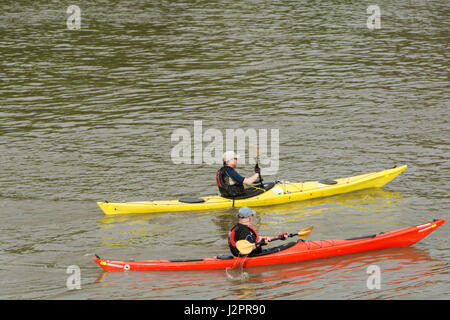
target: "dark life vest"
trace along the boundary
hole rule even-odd
[[[243,194],[246,191],[242,183],[236,182],[233,184],[231,184],[231,179],[227,172],[228,169],[235,170],[232,168],[227,166],[223,166],[217,173],[216,176],[216,180],[220,193],[223,197],[235,197]]]
[[[228,240],[228,244],[231,252],[234,256],[238,256],[240,253],[236,246],[236,242],[240,240],[246,240],[250,242],[255,243],[259,241],[259,237],[256,231],[250,226],[244,225],[239,223],[233,227],[230,232]],[[261,247],[259,245],[249,256],[253,254],[257,253],[261,251]]]

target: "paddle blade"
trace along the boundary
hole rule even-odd
[[[240,240],[236,242],[236,247],[242,255],[247,255],[251,253],[255,247],[256,247],[254,243],[250,243],[249,241],[245,240]]]
[[[303,240],[304,239],[305,239],[309,236],[313,229],[313,226],[312,225],[299,231],[297,235],[298,235],[299,238]]]

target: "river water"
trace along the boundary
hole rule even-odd
[[[193,259],[228,253],[226,234],[236,221],[234,210],[220,210],[105,217],[95,201],[128,201],[165,199],[216,194],[215,174],[220,165],[199,162],[177,163],[171,155],[175,144],[171,136],[178,129],[194,133],[194,120],[205,130],[275,130],[278,134],[277,169],[264,179],[298,181],[345,177],[407,164],[408,169],[382,189],[373,189],[333,197],[258,209],[254,226],[260,234],[271,235],[296,231],[313,223],[315,227],[310,240],[354,237],[423,223],[432,219],[448,217],[449,199],[449,37],[450,5],[447,0],[353,1],[81,1],[3,1],[0,5],[0,215],[0,299],[428,299],[449,299],[449,240],[449,223],[412,247],[278,266],[249,269],[247,280],[231,281],[223,271],[104,273],[92,260],[94,253],[110,259]],[[367,268],[372,264],[381,267],[381,289],[367,288]],[[368,6],[377,5],[381,12],[379,29],[368,23]],[[70,265],[80,268],[80,290],[68,286]],[[252,173],[252,165],[244,158],[239,169],[245,175]],[[76,11],[66,10],[72,5],[79,6],[81,21],[67,19]],[[207,146],[206,141],[193,141],[193,145]]]

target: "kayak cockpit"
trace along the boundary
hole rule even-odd
[[[271,189],[275,186],[277,182],[271,182],[263,185],[253,186],[252,186],[246,189],[245,193],[241,195],[233,197],[226,197],[221,195],[222,198],[234,200],[239,200],[246,199],[257,196]],[[205,200],[201,198],[193,197],[188,197],[183,197],[177,200],[179,201],[179,202],[191,204],[196,204],[205,202]]]
[[[252,186],[246,189],[244,194],[232,197],[228,197],[221,195],[222,198],[235,200],[239,200],[251,198],[260,195],[265,192],[273,188],[277,183],[278,182],[272,182],[261,185],[253,186]]]
[[[285,250],[297,244],[297,242],[293,241],[282,245],[271,248],[265,249],[261,252],[257,254],[253,255],[250,256],[253,257],[263,256],[275,253]],[[207,259],[209,260],[212,258],[207,258],[205,259],[189,259],[183,260],[185,259],[167,260],[170,262],[196,262],[203,261]],[[216,259],[223,260],[231,260],[235,258],[235,257],[236,256],[223,254],[224,255],[219,255],[215,257]]]

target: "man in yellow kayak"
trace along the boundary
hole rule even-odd
[[[259,193],[260,189],[256,188],[251,188],[245,189],[244,185],[250,186],[256,182],[260,176],[261,167],[257,164],[255,166],[255,174],[250,177],[243,177],[236,171],[238,156],[234,151],[228,151],[223,154],[223,167],[216,173],[216,180],[221,196],[228,198],[235,198],[235,199],[253,196]]]
[[[238,212],[238,222],[231,230],[229,234],[228,241],[229,246],[231,253],[235,256],[239,256],[239,251],[236,246],[236,242],[240,240],[246,240],[252,243],[256,243],[262,240],[263,241],[262,245],[268,244],[272,239],[281,237],[287,240],[288,236],[285,232],[276,237],[260,237],[255,230],[251,225],[254,213],[256,212],[247,207],[241,207]],[[260,245],[257,245],[256,247],[248,256],[256,255],[261,253],[262,249]]]

